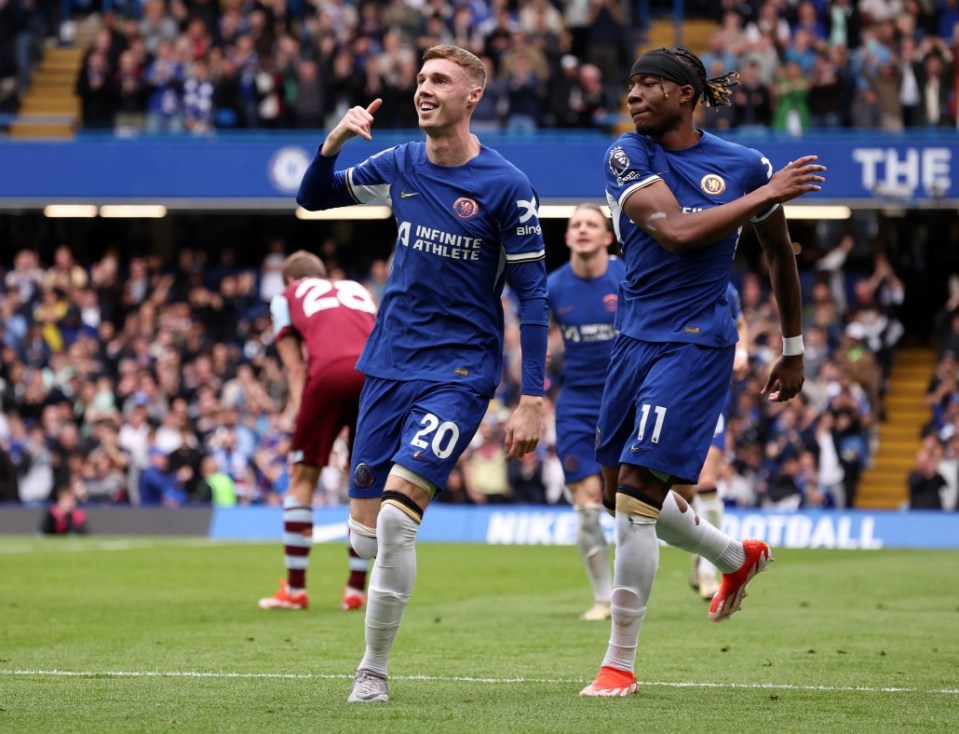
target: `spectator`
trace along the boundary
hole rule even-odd
[[[28,505],[49,502],[53,494],[54,484],[53,459],[47,443],[43,427],[37,423],[27,429],[28,433],[20,451],[18,466],[20,502]]]
[[[508,102],[505,126],[505,132],[512,134],[527,134],[535,132],[539,123],[538,119],[541,106],[541,91],[543,87],[543,81],[534,70],[530,58],[524,54],[516,54],[512,59],[505,81]]]
[[[305,60],[300,62],[297,68],[296,93],[293,105],[293,117],[296,128],[322,128],[325,114],[325,101],[317,63],[312,60]]]
[[[77,80],[75,88],[77,96],[81,99],[83,124],[86,129],[105,129],[112,128],[114,115],[118,105],[118,91],[113,79],[113,74],[105,54],[99,51],[95,51],[88,56]]]
[[[437,501],[442,504],[469,505],[475,504],[471,490],[465,479],[465,472],[461,465],[457,465],[452,471],[447,481],[447,485],[442,493],[438,494]]]
[[[197,486],[195,497],[197,502],[208,502],[215,506],[222,507],[231,507],[236,506],[238,500],[234,481],[230,476],[220,470],[216,459],[210,455],[205,455],[201,462],[201,476]]]
[[[48,508],[41,521],[40,531],[46,535],[86,534],[87,530],[86,516],[83,510],[77,507],[77,499],[70,487],[60,487],[57,492],[56,502]]]
[[[260,68],[254,73],[254,80],[256,99],[256,122],[255,127],[276,128],[280,126],[284,118],[283,77],[275,67],[269,56],[260,59]]]
[[[411,57],[400,59],[390,79],[386,82],[383,95],[384,103],[383,108],[389,108],[385,122],[385,127],[397,129],[414,129],[418,126],[418,122],[415,106],[409,103],[416,87],[416,77],[418,69],[416,61]],[[370,95],[366,95],[364,99],[370,99]]]
[[[780,131],[784,131],[795,137],[799,137],[810,128],[811,118],[808,102],[809,81],[806,77],[798,60],[792,60],[784,63],[775,82],[775,92],[777,100],[777,105],[772,121],[772,129]]]
[[[826,40],[827,32],[825,25],[819,20],[817,9],[815,4],[809,0],[804,0],[798,4],[796,11],[796,18],[792,28],[793,38],[801,31],[809,34],[815,43],[818,43]]]
[[[625,81],[623,71],[632,60],[633,54],[628,48],[628,32],[622,6],[619,0],[593,0],[590,6],[585,59],[590,63],[598,67],[607,89],[607,98],[619,99],[621,86]]]
[[[800,469],[799,456],[795,450],[791,448],[778,457],[779,470],[772,475],[767,484],[763,485],[760,491],[762,497],[761,504],[762,508],[780,511],[794,511],[800,508],[803,502],[803,496],[797,479]]]
[[[808,91],[808,100],[812,125],[817,128],[837,129],[843,126],[847,93],[844,81],[840,73],[828,51],[820,50],[817,54],[810,75],[810,83]]]
[[[202,463],[206,456],[189,425],[183,424],[180,429],[180,439],[179,446],[168,454],[170,472],[179,477],[186,493],[188,503],[193,504],[210,501],[210,497],[200,486],[202,475]]]
[[[485,55],[480,57],[484,64],[487,74],[487,85],[483,95],[474,109],[471,119],[471,130],[477,133],[496,132],[502,129],[504,118],[508,108],[508,97],[504,82],[496,76],[492,59]]]
[[[583,64],[579,69],[577,82],[571,91],[569,105],[573,127],[587,129],[606,129],[611,127],[608,118],[611,110],[615,109],[615,104],[610,103],[600,69],[592,64]]]
[[[718,28],[710,34],[707,43],[707,50],[700,57],[707,70],[714,70],[708,76],[720,76],[728,72],[740,70],[739,58],[726,47],[726,37],[722,30]]]
[[[578,59],[585,58],[589,41],[591,0],[567,0],[564,4],[565,10],[564,17],[566,29],[570,35],[570,54]]]
[[[482,423],[463,467],[468,486],[473,490],[476,502],[480,504],[502,504],[511,502],[507,465],[502,435],[497,421],[488,414]]]
[[[559,68],[551,76],[545,102],[544,125],[553,128],[566,128],[577,127],[577,116],[573,109],[574,94],[578,95],[580,63],[577,57],[570,54],[564,54],[559,61]]]
[[[543,464],[536,452],[530,452],[522,457],[510,460],[507,465],[507,469],[511,495],[513,502],[523,504],[546,504],[546,489],[543,479]]]
[[[40,287],[43,281],[44,275],[43,271],[40,267],[39,255],[36,250],[28,249],[21,249],[13,257],[13,269],[7,272],[4,279],[5,287],[9,289],[16,289],[19,294],[20,302],[31,307],[39,296]]]
[[[818,483],[817,489],[821,499],[820,504],[826,507],[841,509],[847,508],[847,502],[844,483],[845,475],[837,449],[833,432],[834,422],[834,415],[829,411],[822,411],[818,416],[816,423],[814,440],[818,458],[817,463],[819,468]]]
[[[832,48],[843,47],[849,49],[856,49],[860,44],[861,20],[856,0],[830,0],[826,22],[827,36],[829,44]]]
[[[917,126],[942,127],[955,127],[955,115],[950,111],[951,98],[955,93],[954,74],[952,64],[952,54],[942,39],[927,37],[919,45],[916,55],[922,55],[922,62],[913,67],[919,91],[919,102],[916,118]]]
[[[160,46],[164,42],[172,44],[178,36],[178,29],[176,21],[170,15],[166,15],[164,0],[145,0],[140,23],[139,31],[144,40],[147,53],[152,57],[158,56],[160,52]]]
[[[891,50],[876,38],[871,38],[869,44],[864,46],[860,61],[861,65],[862,84],[853,119],[856,127],[877,127],[889,131],[900,131],[903,126],[900,93],[902,82],[902,72],[900,67],[894,63]]]
[[[45,272],[43,282],[45,287],[56,288],[68,296],[72,295],[75,291],[86,287],[88,283],[88,277],[84,268],[77,264],[71,248],[64,244],[56,246],[53,258],[53,266]]]
[[[941,492],[947,485],[947,481],[939,472],[938,468],[943,455],[942,447],[937,437],[929,437],[923,441],[917,454],[915,467],[908,476],[909,496],[909,509],[943,510]]]
[[[862,473],[868,461],[868,447],[863,437],[860,418],[852,407],[844,407],[834,411],[833,439],[836,445],[843,474],[843,483],[847,506],[851,508],[856,507],[855,502]]]
[[[241,84],[240,72],[233,57],[223,53],[218,49],[214,48],[210,54],[210,77],[213,84],[213,124],[218,129],[232,129],[240,127],[244,124],[246,112]]]
[[[774,0],[765,0],[760,7],[756,19],[750,22],[742,30],[738,27],[741,22],[738,15],[734,12],[727,12],[723,18],[723,29],[725,37],[725,45],[734,53],[738,54],[742,52],[744,43],[749,44],[755,44],[760,38],[767,36],[771,39],[773,47],[781,51],[787,49],[791,40],[792,32],[788,22],[780,13],[780,4]]]
[[[175,58],[173,42],[164,39],[158,42],[155,60],[145,69],[144,80],[148,91],[146,119],[146,128],[148,132],[179,132],[184,128],[181,92],[184,77],[182,64]]]
[[[19,490],[19,482],[16,464],[12,458],[5,441],[0,440],[0,505],[7,503],[19,503],[20,499]]]
[[[149,463],[147,467],[141,474],[139,480],[139,505],[144,506],[180,507],[186,503],[187,497],[179,476],[170,471],[168,454],[159,448],[153,445],[148,451]]]
[[[340,48],[333,57],[331,68],[321,76],[327,81],[324,93],[326,100],[326,128],[332,128],[349,108],[359,103],[362,99],[362,91],[365,84],[365,77],[356,65],[356,60],[347,48]]]
[[[861,403],[864,398],[866,402],[864,407],[868,411],[877,411],[881,409],[881,370],[875,356],[865,343],[866,329],[861,322],[853,321],[846,327],[841,343],[834,356],[837,364],[841,369],[841,384],[854,383],[862,390],[862,397],[854,396],[855,401]],[[850,396],[854,392],[850,386]]]
[[[183,118],[186,129],[196,135],[202,135],[211,132],[214,126],[214,96],[215,88],[207,63],[204,59],[200,58],[193,62],[192,69],[186,77],[183,87]]]
[[[772,98],[770,89],[761,79],[759,61],[753,60],[746,63],[741,72],[740,85],[733,89],[731,108],[733,113],[732,126],[745,132],[750,132],[768,128],[772,121]]]
[[[146,89],[143,79],[143,68],[132,50],[128,49],[121,53],[119,60],[119,65],[114,78],[117,98],[116,103],[116,114],[114,125],[118,131],[131,130],[141,130],[145,128]]]

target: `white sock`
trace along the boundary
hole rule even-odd
[[[594,595],[594,599],[599,602],[610,602],[612,593],[612,587],[608,544],[601,523],[602,508],[598,507],[576,507],[578,521],[577,543]]]
[[[656,521],[652,518],[616,513],[616,534],[617,540],[614,565],[614,583],[611,608],[611,635],[602,665],[630,672],[634,670],[639,634],[659,560],[659,546],[656,534]]]
[[[377,522],[378,552],[369,581],[365,622],[366,652],[358,667],[383,676],[387,675],[389,656],[415,581],[416,571],[415,540],[419,524],[393,504],[384,504],[380,510]]]
[[[656,525],[657,536],[668,544],[702,556],[709,560],[723,573],[730,573],[739,569],[745,561],[745,552],[741,543],[728,536],[701,518],[684,502],[686,509],[682,510],[676,501],[676,493],[669,491],[665,500]]]

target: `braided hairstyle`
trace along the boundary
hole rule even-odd
[[[697,55],[685,48],[673,47],[661,50],[675,56],[691,70],[699,80],[703,93],[703,103],[708,107],[726,106],[731,104],[731,89],[739,84],[739,71],[732,71],[712,79],[707,78],[705,66]],[[695,107],[696,100],[694,97],[693,103]]]

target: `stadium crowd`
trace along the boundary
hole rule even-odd
[[[931,375],[924,402],[930,410],[930,419],[924,428],[914,467],[908,478],[910,504],[912,508],[955,510],[959,504],[959,276],[951,275],[949,283],[949,298],[935,318],[939,347],[935,371]]]
[[[272,340],[268,302],[279,289],[285,243],[277,238],[259,268],[241,268],[227,260],[209,263],[203,250],[183,248],[174,264],[153,256],[132,256],[127,263],[113,250],[94,262],[78,263],[68,245],[57,246],[49,263],[29,248],[16,252],[0,283],[0,500],[45,504],[66,486],[83,502],[175,506],[208,502],[216,504],[280,504],[289,480],[287,453],[293,417],[286,408],[286,386]],[[782,508],[853,506],[861,474],[877,449],[876,436],[893,349],[903,332],[896,313],[905,291],[883,254],[876,256],[874,271],[847,283],[841,272],[852,242],[848,235],[808,273],[804,323],[806,384],[800,399],[777,405],[759,397],[768,367],[779,355],[778,316],[759,271],[739,274],[744,316],[749,324],[751,373],[734,384],[726,462],[719,486],[728,505]],[[508,289],[506,357],[502,382],[481,429],[440,499],[452,503],[568,503],[551,420],[539,451],[519,460],[506,460],[502,442],[506,419],[520,391],[519,331]],[[952,328],[928,401],[936,417],[929,434],[943,450],[936,460],[958,459],[959,392],[955,354],[959,346],[959,312],[953,303],[947,321]],[[345,502],[345,443],[341,440],[322,475],[315,503],[323,505]],[[562,372],[562,341],[558,332],[551,335],[547,404],[550,415]],[[362,279],[376,297],[381,293],[388,264],[378,259]],[[346,274],[330,259],[331,277]]]
[[[0,499],[43,504],[69,486],[81,501],[165,505],[280,502],[289,478],[286,456],[292,417],[285,408],[285,385],[272,343],[267,301],[277,291],[285,244],[278,240],[258,270],[208,260],[202,249],[181,248],[176,262],[112,252],[95,261],[77,263],[69,246],[57,247],[48,263],[31,248],[7,254],[0,293]],[[216,129],[326,127],[347,107],[379,97],[398,100],[376,124],[403,129],[416,126],[410,96],[421,48],[439,42],[454,42],[476,51],[489,65],[492,81],[474,118],[475,129],[520,132],[544,128],[605,128],[614,122],[639,23],[618,0],[510,0],[353,2],[334,0],[66,0],[63,10],[31,0],[0,0],[0,78],[12,72],[21,89],[44,38],[65,21],[98,13],[99,25],[77,81],[86,127],[204,132]],[[751,374],[736,383],[722,491],[727,503],[743,506],[854,506],[860,477],[878,448],[876,436],[895,345],[903,333],[896,313],[905,287],[881,253],[871,274],[847,283],[843,266],[853,245],[847,233],[815,265],[804,294],[807,385],[800,399],[776,406],[759,398],[766,370],[778,354],[775,308],[756,269],[739,275],[745,317],[750,327]],[[767,0],[700,4],[717,16],[704,60],[712,76],[737,67],[743,75],[730,107],[707,111],[708,127],[800,132],[808,128],[955,126],[954,29],[959,17],[959,0]],[[519,394],[518,328],[508,327],[506,371],[486,421],[440,500],[467,503],[568,501],[551,434],[536,454],[508,463],[501,448],[504,420]],[[953,329],[926,399],[934,416],[909,483],[915,507],[944,486],[939,506],[954,509],[959,440],[958,300],[944,309],[943,324]],[[345,466],[342,442],[322,475],[317,504],[343,502]],[[362,276],[375,296],[381,293],[388,265],[378,260]],[[550,395],[555,396],[561,373],[560,339],[554,337]]]
[[[385,101],[379,127],[412,128],[417,122],[409,103],[421,50],[436,43],[455,43],[476,52],[489,66],[491,82],[473,118],[476,129],[520,133],[543,128],[610,128],[618,121],[625,74],[648,21],[635,11],[650,5],[617,0],[390,0],[386,2],[323,0],[65,0],[60,15],[34,0],[0,0],[0,78],[7,76],[22,94],[45,35],[55,36],[98,10],[99,24],[76,82],[86,129],[210,132],[233,129],[329,127],[348,107],[382,97]],[[724,0],[686,4],[692,13],[712,15],[717,23],[702,57],[712,77],[738,67],[743,77],[730,106],[708,112],[704,124],[718,129],[779,130],[798,135],[806,129],[956,127],[957,0]]]

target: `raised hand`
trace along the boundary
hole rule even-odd
[[[813,154],[791,161],[781,169],[777,171],[766,185],[772,193],[775,200],[782,204],[804,194],[821,190],[821,184],[825,182],[825,178],[819,174],[826,171],[826,167],[815,162],[819,158]]]
[[[328,135],[321,149],[322,155],[333,155],[339,152],[348,140],[358,136],[368,141],[372,139],[371,131],[374,120],[374,114],[382,104],[383,100],[378,98],[371,102],[368,107],[356,106],[349,109]]]

